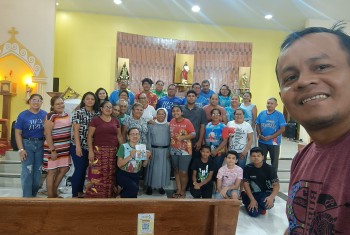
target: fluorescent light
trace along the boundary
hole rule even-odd
[[[195,12],[199,12],[200,11],[200,7],[198,5],[194,5],[192,8],[192,11]]]
[[[265,15],[265,19],[269,20],[273,18],[274,17],[270,14],[266,14],[268,15]]]
[[[122,1],[120,0],[114,0],[113,2],[118,5],[122,4]]]

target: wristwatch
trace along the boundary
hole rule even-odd
[[[23,148],[18,150],[19,153],[25,150]]]

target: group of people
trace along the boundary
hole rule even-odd
[[[249,214],[253,216],[264,214],[266,209],[272,208],[279,187],[277,174],[280,137],[285,125],[284,117],[275,109],[277,102],[274,97],[267,100],[267,109],[258,114],[256,106],[251,103],[251,94],[246,92],[240,104],[240,97],[230,93],[229,86],[222,85],[217,95],[210,88],[210,84],[206,79],[200,84],[195,82],[183,101],[175,98],[172,84],[168,88],[168,93],[163,91],[164,82],[157,80],[154,92],[150,90],[153,82],[147,78],[142,81],[143,91],[136,95],[127,89],[127,80],[119,81],[120,89],[112,92],[108,102],[108,93],[103,88],[96,93],[86,92],[70,120],[64,110],[64,101],[59,97],[52,97],[50,113],[41,110],[42,98],[39,94],[32,94],[28,101],[29,109],[19,114],[15,126],[15,134],[22,165],[21,179],[24,197],[35,197],[40,186],[41,169],[48,171],[47,180],[48,197],[58,197],[57,186],[73,161],[75,169],[72,179],[72,197],[108,197],[120,192],[121,197],[137,197],[139,173],[145,167],[145,184],[150,195],[155,187],[162,193],[169,180],[170,168],[170,157],[176,180],[176,192],[171,196],[183,199],[189,181],[190,191],[195,198],[212,198],[213,181],[217,181],[215,198],[238,198],[240,194]],[[350,76],[350,37],[342,31],[342,24],[330,29],[314,27],[290,34],[282,44],[276,67],[276,73],[282,101],[292,117],[304,127],[313,141],[297,154],[292,163],[290,187],[286,210],[289,224],[286,234],[324,234],[347,233],[350,229],[348,218],[350,214],[350,186],[345,179],[350,175],[349,157],[350,125],[350,105],[349,100]],[[266,152],[270,154],[272,166],[266,163]],[[251,164],[244,163],[249,152]],[[146,145],[146,151],[140,149],[140,144]],[[83,187],[87,171],[88,183]]]
[[[251,103],[251,92],[244,93],[242,104],[238,95],[232,95],[228,85],[222,85],[218,94],[211,90],[209,80],[193,84],[193,89],[188,91],[184,99],[176,96],[176,84],[170,84],[165,92],[160,92],[164,85],[163,81],[157,81],[154,94],[150,89],[154,83],[151,79],[146,78],[142,80],[143,91],[135,95],[127,88],[127,81],[119,80],[119,89],[112,92],[110,98],[105,88],[100,88],[95,92],[86,92],[77,108],[69,116],[65,111],[64,101],[58,96],[51,98],[51,108],[49,114],[41,109],[42,97],[34,93],[28,100],[29,108],[19,115],[15,125],[16,137],[22,162],[22,175],[23,197],[35,197],[40,185],[41,169],[47,171],[46,184],[49,197],[60,197],[57,190],[62,179],[68,171],[72,161],[74,165],[74,172],[71,178],[72,190],[72,197],[83,198],[107,198],[119,196],[123,198],[136,198],[140,189],[139,180],[141,175],[144,179],[145,193],[151,195],[155,189],[161,194],[165,194],[164,188],[169,185],[171,168],[173,168],[176,184],[176,191],[170,196],[184,199],[188,188],[194,198],[211,198],[215,190],[215,198],[240,198],[240,191],[245,187],[243,181],[251,182],[251,177],[244,178],[246,160],[253,145],[253,123],[260,125],[259,135],[263,141],[280,138],[281,128],[286,124],[277,118],[268,118],[269,112],[280,113],[268,107],[276,108],[277,102],[274,98],[269,99],[266,114],[261,120],[256,117],[256,106]],[[274,174],[265,174],[270,182],[271,188],[262,188],[275,197],[274,183],[278,184],[277,172],[273,170]],[[246,202],[251,200],[250,196],[256,193],[256,186],[250,190],[245,189],[248,196]],[[266,159],[267,146],[256,150]],[[250,201],[246,208],[256,207]],[[198,106],[199,99],[202,103]]]

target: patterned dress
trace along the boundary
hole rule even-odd
[[[52,137],[53,143],[57,153],[57,160],[51,160],[51,152],[46,140],[44,146],[44,152],[43,169],[46,170],[55,169],[61,167],[68,167],[71,163],[70,153],[69,152],[70,148],[71,126],[71,122],[69,117],[67,113],[63,113],[62,115],[52,112],[50,112],[47,116],[46,120],[48,120],[54,123],[54,126],[52,132]]]

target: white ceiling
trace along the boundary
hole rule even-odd
[[[336,21],[339,20],[350,21],[350,0],[250,0],[123,0],[123,5],[115,5],[112,0],[55,0],[59,3],[58,10],[103,14],[164,20],[231,26],[246,28],[251,28],[294,31],[303,28],[307,19],[315,19]],[[193,4],[198,4],[201,9],[201,13],[192,13],[191,8]],[[264,19],[264,15],[269,13],[275,17],[269,21]]]

